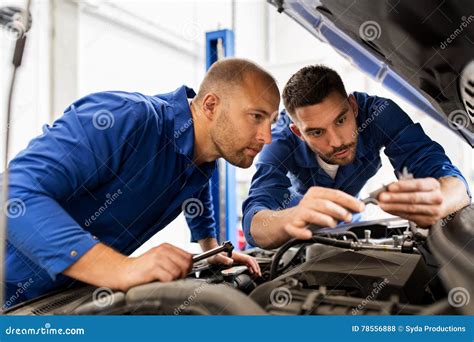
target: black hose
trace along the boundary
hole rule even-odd
[[[134,312],[141,314],[141,307],[149,314],[164,314],[185,315],[197,313],[209,315],[264,315],[268,314],[264,309],[248,296],[236,289],[228,285],[222,284],[213,284],[198,280],[188,279],[184,279],[166,283],[155,282],[141,285],[131,288],[126,294],[126,301],[128,306],[134,308]]]
[[[279,263],[282,257],[290,248],[299,244],[303,244],[305,245],[315,243],[319,243],[336,247],[348,249],[352,249],[352,243],[349,241],[343,241],[332,238],[325,237],[316,235],[314,235],[308,240],[293,239],[284,244],[273,257],[271,266],[270,271],[270,278],[271,280],[276,278],[278,274],[278,269]]]
[[[306,247],[306,244],[303,244],[297,251],[290,261],[280,269],[279,268],[278,273],[281,273],[288,269],[295,261],[299,258]]]
[[[346,231],[348,232],[337,233],[333,234],[329,233],[323,235],[327,237],[330,238],[348,237],[352,238],[354,242],[358,242],[359,241],[357,236],[354,232]],[[298,250],[289,262],[280,269],[279,268],[278,273],[282,273],[290,267],[300,256],[302,252],[305,248],[307,244],[303,244]]]

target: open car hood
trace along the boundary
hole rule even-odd
[[[365,0],[268,0],[280,12],[285,13],[319,39],[329,44],[353,64],[433,118],[456,133],[474,148],[474,2],[470,0],[421,0],[414,5],[412,0],[375,1]]]

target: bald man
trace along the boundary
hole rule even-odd
[[[166,282],[185,277],[192,264],[192,255],[179,248],[165,243],[137,257],[127,256],[184,211],[193,241],[198,241],[204,251],[217,246],[216,232],[209,181],[216,167],[216,160],[221,157],[237,167],[248,168],[264,145],[271,143],[271,124],[277,114],[280,97],[276,83],[272,76],[252,62],[240,59],[227,59],[215,63],[207,73],[196,97],[193,89],[183,86],[170,93],[152,96],[117,91],[94,93],[74,102],[52,126],[45,125],[42,134],[31,141],[27,148],[18,154],[9,164],[10,176],[7,261],[6,265],[7,301],[11,305],[69,285],[76,279],[97,286],[126,291],[131,287],[156,280]],[[244,263],[256,274],[261,273],[254,258],[235,252],[232,259],[220,254],[208,261],[216,263]],[[31,284],[18,296],[17,283]]]

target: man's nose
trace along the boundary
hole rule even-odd
[[[342,144],[342,140],[339,136],[339,135],[334,132],[328,132],[328,138],[329,146],[336,148],[340,147]]]
[[[268,125],[264,125],[259,129],[258,134],[257,140],[260,142],[264,144],[270,144],[272,140],[271,130],[271,126],[269,123]]]

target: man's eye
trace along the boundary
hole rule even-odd
[[[314,130],[316,131],[311,131],[310,135],[315,136],[313,137],[318,137],[322,135],[322,131],[318,130]]]
[[[257,121],[261,121],[263,118],[264,117],[260,114],[251,114],[252,117]]]
[[[346,116],[342,116],[344,117],[339,118],[336,123],[339,125],[343,124],[346,120]]]

